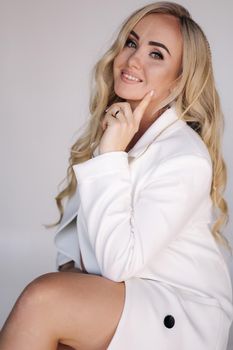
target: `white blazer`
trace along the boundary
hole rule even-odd
[[[210,193],[212,178],[212,164],[208,149],[200,137],[185,121],[178,119],[174,103],[146,131],[129,152],[121,151],[108,152],[98,155],[98,146],[90,159],[73,167],[78,183],[77,191],[67,204],[63,218],[56,233],[55,242],[58,251],[56,266],[71,260],[75,260],[75,266],[80,268],[80,250],[82,255],[84,265],[88,273],[100,275],[118,282],[136,278],[152,280],[177,288],[185,293],[191,293],[196,301],[201,297],[208,303],[213,303],[221,308],[227,321],[226,327],[229,328],[233,318],[232,289],[229,271],[219,248],[210,231],[210,225],[214,216]],[[205,349],[214,349],[206,346]]]

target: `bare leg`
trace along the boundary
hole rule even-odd
[[[3,350],[57,350],[62,349],[63,344],[79,350],[105,350],[110,342],[114,334],[122,313],[124,305],[125,293],[124,282],[118,283],[100,276],[70,272],[65,273],[51,273],[40,276],[28,285],[19,297],[3,327],[0,333],[0,349]]]

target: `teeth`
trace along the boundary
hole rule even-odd
[[[140,80],[132,76],[125,73],[122,74],[127,78],[127,79],[137,81],[139,82]]]

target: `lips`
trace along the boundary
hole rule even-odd
[[[124,73],[132,76],[140,80],[141,83],[143,80],[133,72],[129,70],[123,69],[121,72],[121,74]]]

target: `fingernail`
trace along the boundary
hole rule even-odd
[[[150,95],[151,96],[155,95],[154,94],[154,90],[151,90]]]

